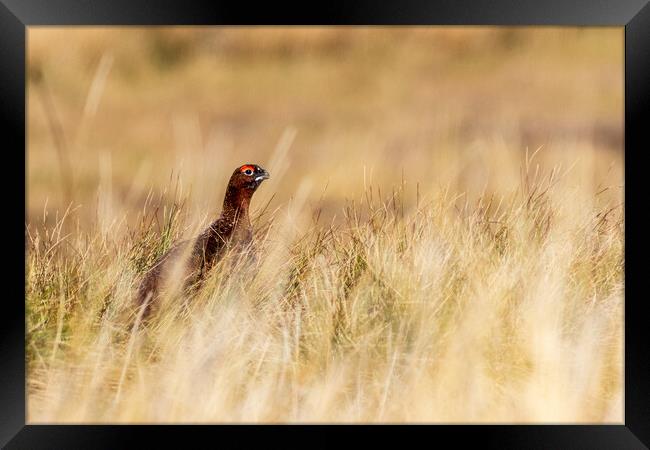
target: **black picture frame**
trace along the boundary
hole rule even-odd
[[[371,1],[288,4],[269,2],[257,4],[215,1],[180,2],[168,0],[147,1],[119,0],[0,0],[0,119],[5,167],[1,181],[6,213],[2,225],[7,228],[0,243],[3,258],[2,321],[0,330],[0,446],[19,449],[58,448],[120,448],[134,446],[143,437],[151,448],[157,442],[168,446],[180,443],[187,447],[200,438],[219,446],[226,436],[243,447],[248,447],[252,439],[263,439],[266,444],[309,442],[310,447],[339,445],[354,434],[363,433],[365,442],[410,442],[415,436],[433,444],[447,438],[456,446],[471,442],[501,448],[606,448],[610,449],[645,448],[650,444],[650,359],[648,330],[640,270],[633,270],[642,255],[643,221],[639,214],[641,208],[627,207],[629,199],[644,198],[639,192],[643,166],[636,161],[650,146],[644,123],[650,103],[650,7],[647,0],[456,0],[375,2]],[[625,28],[625,240],[634,244],[626,247],[625,296],[625,417],[622,425],[405,426],[369,427],[266,426],[256,427],[255,432],[244,426],[84,426],[26,425],[25,388],[25,338],[24,279],[18,262],[25,254],[18,237],[25,225],[13,211],[25,206],[26,194],[22,199],[13,194],[21,180],[25,189],[26,155],[26,29],[34,25],[175,25],[263,24],[295,25],[544,25],[617,26]],[[316,441],[307,436],[316,428],[323,436]],[[280,432],[292,432],[290,442]]]

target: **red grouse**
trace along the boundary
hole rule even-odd
[[[157,297],[165,277],[169,275],[169,271],[182,259],[180,276],[185,287],[200,281],[228,249],[247,249],[252,241],[252,228],[249,216],[249,207],[252,196],[264,179],[269,179],[269,173],[259,165],[247,164],[235,169],[227,187],[220,217],[215,221],[193,241],[183,241],[175,245],[158,259],[144,277],[140,285],[137,298],[140,305],[146,304],[144,315],[148,315],[151,305]]]

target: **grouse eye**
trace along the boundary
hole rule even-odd
[[[250,169],[247,169],[243,172],[247,175],[252,175],[253,173],[254,172]]]

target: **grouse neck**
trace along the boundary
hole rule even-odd
[[[248,213],[250,202],[252,195],[252,191],[245,189],[240,189],[229,186],[226,191],[222,211],[222,217],[229,219],[234,223],[241,219],[248,220]]]

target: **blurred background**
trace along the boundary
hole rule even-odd
[[[603,185],[609,187],[600,198],[623,199],[623,28],[483,27],[109,27],[28,27],[28,70],[27,223],[42,222],[45,210],[62,212],[72,204],[83,228],[102,217],[135,217],[150,193],[173,197],[169,180],[176,180],[190,200],[191,212],[212,216],[219,213],[226,182],[235,167],[251,161],[268,168],[272,177],[255,196],[254,207],[260,208],[270,200],[273,207],[283,207],[299,190],[306,195],[306,206],[322,208],[323,218],[334,221],[347,200],[360,199],[369,184],[388,192],[402,185],[414,200],[416,188],[423,197],[434,188],[474,196],[516,190],[523,154],[540,149],[538,161],[550,167],[560,164],[569,170],[565,184],[597,193]],[[55,220],[49,213],[44,222]]]

